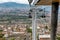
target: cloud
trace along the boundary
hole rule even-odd
[[[0,0],[0,3],[7,2],[14,2],[21,3],[28,4],[28,0]]]

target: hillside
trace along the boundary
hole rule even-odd
[[[29,5],[27,4],[23,4],[19,3],[21,4],[14,2],[6,2],[4,3],[0,3],[0,7],[23,7],[21,8],[25,7],[29,7]]]

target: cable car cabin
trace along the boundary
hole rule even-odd
[[[43,14],[39,17],[45,18],[46,16],[47,15]]]
[[[29,14],[29,18],[32,18],[32,16],[30,12]]]
[[[31,12],[33,12],[33,10],[31,8],[29,11],[29,18],[32,18]]]

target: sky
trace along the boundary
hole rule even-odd
[[[28,0],[0,0],[0,3],[9,2],[15,2],[24,4],[28,4]]]

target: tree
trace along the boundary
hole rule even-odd
[[[3,30],[0,30],[0,38],[3,38],[4,34],[2,34]]]
[[[30,36],[29,38],[30,34],[29,36],[30,32],[32,35],[32,28],[31,30],[29,26],[26,26],[26,32],[27,36],[26,34],[26,40],[29,40]]]

